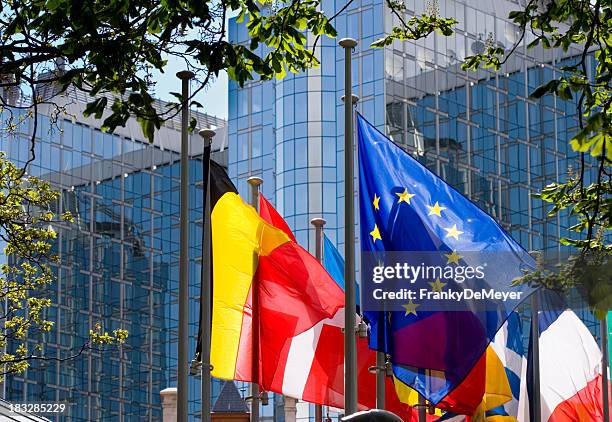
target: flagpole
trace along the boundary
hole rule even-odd
[[[182,82],[182,99],[181,141],[180,162],[180,235],[179,268],[178,317],[178,358],[177,391],[177,422],[187,422],[188,416],[188,364],[189,342],[189,280],[188,275],[189,256],[188,229],[189,217],[188,208],[189,170],[189,136],[188,132],[189,124],[189,82],[194,76],[193,72],[187,71],[182,71],[175,74]]]
[[[532,422],[541,422],[540,386],[540,364],[539,341],[539,302],[538,297],[539,291],[535,291],[531,296],[531,315],[532,351],[532,360],[531,364],[533,373],[532,378],[533,385],[531,401],[531,405],[532,411],[530,412],[533,418]]]
[[[254,276],[252,290],[252,371],[251,394],[251,405],[250,422],[259,422],[259,404],[260,400],[259,375],[259,316],[258,302],[259,294],[256,284],[258,280]],[[251,197],[250,204],[259,212],[259,186],[264,182],[261,178],[253,176],[248,178],[247,181],[251,188]]]
[[[322,218],[312,218],[311,223],[315,228],[315,256],[318,262],[322,264],[323,256],[323,235],[324,225],[326,224],[326,220]],[[318,403],[315,407],[315,422],[322,422],[323,418],[323,406]]]
[[[418,422],[426,422],[427,406],[426,400],[422,394],[418,394]]]
[[[201,345],[200,358],[202,371],[201,374],[201,420],[204,422],[211,422],[211,370],[210,357],[211,335],[211,296],[212,292],[211,279],[211,228],[210,179],[210,157],[212,142],[215,132],[209,129],[203,129],[198,133],[203,139],[203,153],[202,157],[203,169],[203,177],[205,181],[204,206],[202,233],[202,240],[201,283],[202,285],[200,299],[201,338]]]
[[[386,367],[386,353],[378,351],[376,355],[376,408],[385,410],[385,391]]]
[[[355,230],[354,223],[354,188],[353,125],[352,82],[352,49],[357,45],[357,41],[351,38],[344,38],[339,41],[339,45],[345,50],[345,90],[344,94],[345,117],[344,140],[345,160],[344,164],[345,168],[344,182],[345,186],[345,234],[344,238],[345,256],[345,329],[344,333],[345,373],[345,414],[350,415],[357,411],[356,355],[356,320],[355,315],[356,309],[354,255]]]
[[[609,361],[608,338],[609,332],[607,315],[605,315],[600,324],[601,330],[601,334],[602,366],[602,392],[603,398],[602,402],[603,406],[603,422],[610,422],[609,395],[608,375]]]

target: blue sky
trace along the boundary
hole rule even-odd
[[[203,107],[202,111],[208,114],[227,119],[228,109],[228,81],[227,74],[224,72],[219,74],[219,78],[210,83],[205,89],[196,96],[195,100],[199,102]],[[184,69],[179,61],[175,59],[170,59],[166,67],[165,73],[156,75],[157,84],[155,90],[155,96],[163,100],[170,101],[176,101],[176,98],[168,94],[171,92],[180,92],[181,88],[179,79],[176,76],[176,72]]]

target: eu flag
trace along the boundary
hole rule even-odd
[[[492,217],[396,145],[358,114],[359,198],[360,202],[362,307],[371,326],[370,347],[391,355],[395,376],[415,389],[435,405],[464,379],[486,349],[489,343],[517,305],[531,293],[532,289],[526,285],[512,286],[513,281],[535,266],[533,258],[500,227]],[[408,269],[420,269],[420,278],[406,270],[406,263],[396,262],[403,257],[418,257],[418,262],[411,262]],[[376,266],[384,266],[385,281],[371,279]],[[390,288],[383,300],[377,300]]]

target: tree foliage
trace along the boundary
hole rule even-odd
[[[574,247],[579,253],[553,270],[541,269],[525,277],[524,282],[565,290],[578,286],[584,288],[590,304],[597,313],[612,308],[612,274],[609,261],[612,248],[610,241],[612,226],[612,7],[612,0],[530,0],[523,9],[510,12],[508,18],[518,26],[520,35],[516,43],[507,50],[488,39],[483,52],[465,58],[461,69],[475,71],[482,67],[498,72],[519,46],[526,42],[526,35],[530,34],[527,48],[558,49],[568,56],[570,48],[579,52],[571,64],[566,65],[531,93],[532,99],[539,99],[546,95],[555,95],[563,100],[575,102],[580,129],[569,140],[571,148],[581,156],[581,165],[576,171],[568,169],[568,176],[545,187],[536,197],[550,204],[549,218],[564,210],[578,222],[569,229],[577,234],[559,240],[562,244]],[[385,45],[396,39],[409,39],[401,34],[407,25],[403,22],[382,42],[377,42],[374,46]],[[452,34],[452,19],[438,18],[435,22],[444,22],[441,31],[444,35]],[[416,28],[426,26],[428,21],[423,17],[416,17],[408,21]],[[587,174],[595,161],[595,174]],[[396,14],[402,9],[389,4]],[[596,66],[588,66],[592,58]]]
[[[59,193],[51,189],[48,183],[32,176],[28,176],[24,170],[18,167],[0,153],[0,237],[4,244],[4,261],[0,267],[0,316],[0,378],[11,373],[20,373],[26,370],[33,360],[46,360],[41,341],[32,346],[36,339],[52,330],[54,323],[46,318],[48,308],[52,305],[51,300],[46,297],[46,289],[53,280],[49,264],[58,260],[51,252],[52,244],[57,235],[52,225],[60,221],[68,222],[72,221],[72,215],[68,212],[58,217],[50,210],[50,206],[58,197]],[[116,330],[111,334],[104,332],[100,325],[96,325],[90,329],[90,339],[78,350],[74,351],[74,356],[54,357],[53,359],[64,360],[76,356],[88,348],[123,342],[127,335],[126,330]]]
[[[371,46],[375,48],[379,48],[390,45],[397,40],[405,41],[407,40],[414,41],[428,36],[428,35],[437,31],[443,35],[448,36],[453,35],[453,26],[459,22],[455,19],[442,17],[438,12],[436,4],[430,3],[423,14],[409,18],[405,17],[406,8],[403,1],[393,0],[386,0],[387,6],[395,18],[399,21],[400,25],[392,28],[390,33],[375,41]]]
[[[130,116],[138,118],[146,137],[152,141],[154,131],[166,119],[180,111],[180,101],[165,110],[156,110],[152,92],[155,86],[152,76],[154,71],[164,72],[169,57],[179,58],[196,75],[197,85],[192,93],[192,97],[223,71],[240,84],[255,78],[283,77],[287,71],[297,72],[319,64],[315,54],[307,48],[305,30],[315,35],[335,36],[335,29],[319,9],[320,0],[293,0],[289,2],[242,0],[93,0],[85,1],[58,0],[0,0],[0,87],[29,90],[29,101],[21,106],[28,108],[53,100],[40,96],[42,86],[52,83],[59,87],[59,93],[72,85],[93,95],[85,112],[98,118],[104,117],[103,129],[110,131],[124,125]],[[238,13],[238,20],[247,22],[249,41],[247,45],[227,41],[226,17]],[[112,93],[111,99],[97,94]],[[182,95],[174,93],[179,101]]]
[[[612,308],[612,269],[610,264],[612,227],[612,43],[612,0],[558,0],[543,2],[531,0],[523,10],[511,12],[510,17],[521,29],[520,44],[528,31],[534,36],[527,48],[559,49],[567,54],[571,47],[580,51],[573,63],[562,67],[561,72],[535,89],[530,96],[535,100],[547,95],[555,95],[563,100],[574,101],[579,122],[579,129],[569,141],[571,148],[581,156],[581,167],[575,172],[568,168],[567,180],[550,183],[536,196],[551,205],[548,215],[552,217],[562,210],[566,210],[578,222],[569,228],[577,235],[560,239],[560,243],[575,247],[580,253],[560,264],[555,271],[541,270],[526,277],[525,282],[565,290],[578,287],[584,290],[587,300],[598,316],[603,316],[606,310]],[[498,70],[514,50],[504,52],[491,45],[483,54],[467,57],[464,69],[476,69],[481,66]],[[594,160],[596,164],[595,174],[587,176],[588,164]],[[588,66],[592,57],[595,67]]]
[[[609,237],[612,226],[612,201],[610,185],[612,178],[612,149],[610,144],[612,132],[612,37],[612,0],[559,0],[544,2],[531,0],[523,10],[511,12],[509,16],[520,28],[521,35],[517,44],[522,43],[526,32],[531,32],[535,37],[526,47],[533,48],[540,46],[545,49],[559,48],[566,54],[571,47],[581,50],[573,64],[563,66],[555,78],[546,81],[532,92],[531,98],[538,99],[550,93],[564,100],[576,100],[576,112],[579,119],[579,129],[570,140],[571,148],[582,156],[582,164],[576,175],[568,174],[567,182],[558,182],[545,187],[538,196],[552,205],[549,215],[553,215],[566,208],[579,222],[570,229],[586,236],[562,239],[562,243],[575,246],[583,251],[612,251]],[[466,58],[464,69],[476,69],[481,66],[498,70],[510,54],[490,45],[484,53]],[[587,153],[598,163],[594,182],[587,185],[586,171]],[[592,70],[588,63],[592,56],[596,62]]]

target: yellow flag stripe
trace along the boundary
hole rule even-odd
[[[512,399],[512,392],[505,370],[504,366],[493,347],[489,346],[486,351],[486,369],[485,392],[481,402],[470,419],[476,422],[482,422],[486,421],[491,422],[495,421],[500,422],[506,422],[515,419],[492,419],[493,417],[486,417],[486,411],[493,409],[506,403]],[[494,418],[499,418],[496,415]]]
[[[290,240],[285,233],[263,221],[252,206],[245,204],[239,196],[232,192],[226,192],[216,203],[211,214],[213,261],[213,296],[211,353],[212,375],[217,378],[234,379],[245,305],[257,266],[259,255],[269,255],[275,248]]]
[[[508,416],[497,415],[493,416],[490,416],[486,418],[486,422],[517,422],[516,418],[512,416]]]
[[[403,403],[413,407],[419,403],[419,396],[418,392],[411,387],[407,385],[397,378],[393,376],[394,387],[399,400]],[[441,410],[436,408],[435,411],[435,415],[442,416],[443,414]]]
[[[475,420],[485,421],[485,411],[495,408],[504,404],[512,399],[512,393],[503,364],[493,348],[489,346],[486,351],[486,370],[485,393],[480,404],[475,412],[471,417]],[[393,378],[395,390],[400,401],[411,406],[418,404],[418,392],[398,379],[394,376]],[[508,417],[495,416],[496,420],[489,416],[486,420],[490,422],[505,422],[514,420],[514,418]],[[436,415],[443,415],[440,410],[436,408]]]
[[[486,352],[486,373],[485,396],[483,399],[484,405],[484,410],[490,410],[504,404],[512,399],[512,393],[505,369],[503,364],[493,348],[489,346]]]

